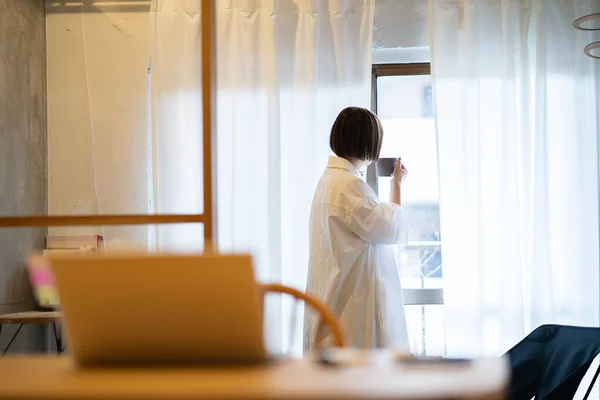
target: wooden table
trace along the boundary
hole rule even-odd
[[[471,365],[412,367],[395,364],[391,356],[380,356],[369,365],[350,367],[326,367],[308,359],[280,361],[267,366],[228,368],[205,367],[136,369],[130,368],[77,369],[70,358],[63,356],[56,357],[40,356],[8,356],[0,360],[0,399],[50,399],[54,400],[95,399],[225,399],[398,399],[402,400],[433,399],[471,399],[502,399],[509,380],[509,368],[505,359],[490,359],[474,361]]]
[[[2,326],[8,324],[19,325],[5,349],[0,353],[0,357],[4,355],[7,352],[23,326],[29,324],[52,324],[57,351],[59,353],[63,351],[62,341],[62,337],[58,334],[56,324],[61,322],[62,313],[57,311],[26,311],[24,312],[6,314],[0,314],[0,335],[2,332]]]

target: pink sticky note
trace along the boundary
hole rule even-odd
[[[31,273],[31,278],[34,285],[54,285],[54,279],[53,275],[50,270],[44,269],[34,269]]]

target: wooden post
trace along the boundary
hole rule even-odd
[[[16,227],[86,226],[144,225],[161,224],[202,223],[205,217],[201,214],[123,214],[121,215],[61,215],[39,216],[14,216],[0,217],[0,228]]]
[[[217,205],[216,162],[217,158],[216,149],[216,114],[215,110],[216,94],[216,46],[215,33],[216,17],[214,0],[202,0],[201,21],[201,32],[202,82],[202,107],[203,127],[202,131],[203,139],[203,159],[204,219],[205,250],[216,250],[217,244]]]

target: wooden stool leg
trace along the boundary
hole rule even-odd
[[[13,336],[4,350],[2,354],[3,357],[7,352],[23,326],[23,324],[20,324]]]

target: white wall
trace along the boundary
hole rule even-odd
[[[150,35],[149,2],[131,2],[101,7],[82,8],[80,4],[61,6],[59,0],[48,0],[46,28],[47,42],[48,111],[48,214],[144,213],[148,212],[147,146],[147,70],[150,59]],[[85,234],[104,233],[108,238],[145,243],[148,230],[144,227],[106,227],[103,232],[91,228],[53,228],[51,234]]]

